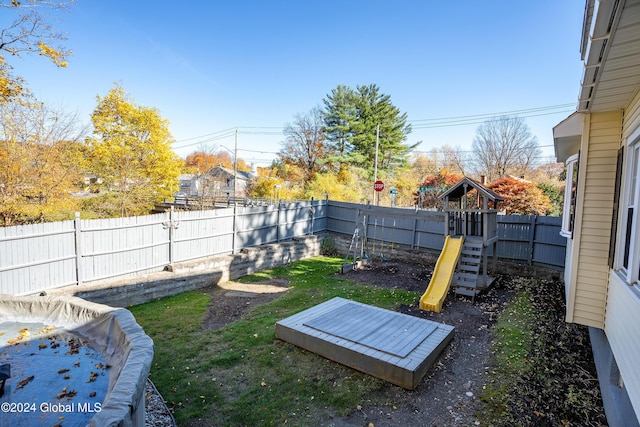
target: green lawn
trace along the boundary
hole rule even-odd
[[[387,383],[328,360],[275,338],[275,322],[337,296],[384,308],[395,309],[401,304],[415,304],[420,297],[420,293],[372,287],[335,277],[343,260],[337,258],[317,257],[242,278],[241,281],[252,282],[281,277],[289,279],[290,289],[275,301],[253,308],[246,317],[217,331],[204,330],[202,325],[210,300],[208,293],[189,292],[129,308],[139,323],[154,341],[156,353],[151,370],[150,377],[170,406],[180,426],[235,425],[316,425],[318,419],[328,419],[330,414],[345,415],[352,412],[363,402],[376,406],[374,391],[388,387]],[[505,282],[515,291],[515,297],[507,303],[493,330],[495,337],[491,350],[491,369],[485,390],[478,394],[484,408],[477,414],[484,425],[498,426],[517,425],[601,425],[605,424],[586,328],[564,323],[563,283],[512,277]]]
[[[206,425],[206,420],[216,420],[215,425],[300,425],[329,412],[348,413],[360,403],[366,393],[384,386],[382,381],[341,366],[275,338],[275,322],[337,296],[384,308],[395,309],[398,305],[415,303],[420,293],[376,288],[330,277],[339,270],[342,260],[337,258],[317,257],[243,278],[242,281],[257,281],[275,277],[286,277],[290,282],[290,289],[281,298],[253,309],[245,318],[217,331],[203,330],[202,325],[210,297],[202,292],[189,292],[129,308],[139,323],[154,341],[156,354],[152,365],[150,377],[172,409],[179,425]]]

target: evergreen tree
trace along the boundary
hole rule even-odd
[[[328,151],[327,162],[340,168],[342,164],[351,162],[349,156],[353,151],[353,147],[351,142],[352,136],[352,125],[357,119],[356,102],[356,95],[352,88],[342,85],[340,85],[323,100],[325,106],[324,115],[324,132]]]
[[[382,93],[376,84],[358,86],[354,90],[345,86],[339,86],[323,101],[325,105],[325,134],[328,146],[332,151],[339,164],[346,163],[363,168],[372,176],[376,154],[376,139],[378,139],[378,169],[390,171],[406,164],[408,153],[419,144],[407,145],[406,140],[412,128],[407,123],[407,116],[391,103],[390,96]]]

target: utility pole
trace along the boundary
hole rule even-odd
[[[237,166],[238,136],[238,130],[236,127],[235,134],[234,156],[234,189],[233,196],[234,194],[234,199],[237,199]]]
[[[375,150],[374,171],[374,184],[377,180],[377,174],[378,158],[379,136],[379,131],[380,125],[378,124],[376,128],[376,145]],[[373,199],[372,201],[377,205],[379,205],[379,192],[376,192],[374,188],[373,193]],[[378,193],[377,203],[376,201],[376,193]]]
[[[237,221],[237,157],[238,135],[238,130],[236,127],[235,134],[234,157],[234,192],[233,215],[233,223],[232,246],[232,254],[236,254],[235,247],[236,243]]]

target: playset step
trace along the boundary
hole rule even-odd
[[[468,237],[464,242],[460,259],[459,259],[456,272],[453,279],[453,285],[455,293],[474,297],[489,286],[493,280],[486,275],[482,268],[484,245],[482,239]]]

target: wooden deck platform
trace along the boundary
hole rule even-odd
[[[371,306],[341,298],[334,298],[276,323],[276,337],[340,363],[408,389],[415,389],[439,354],[453,338],[454,327],[447,325]]]

